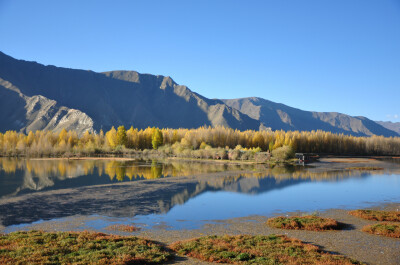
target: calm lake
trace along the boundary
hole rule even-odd
[[[227,164],[207,162],[178,162],[95,160],[65,160],[0,158],[0,225],[4,227],[5,232],[23,228],[30,224],[48,221],[67,221],[73,217],[85,217],[80,227],[100,229],[114,223],[133,223],[142,228],[189,229],[198,227],[207,222],[253,215],[271,216],[275,214],[298,211],[307,212],[323,211],[332,208],[340,208],[349,209],[371,207],[385,203],[400,202],[400,160],[377,161],[382,170],[355,170],[335,162],[317,163],[313,166],[269,167],[265,165],[239,164]]]

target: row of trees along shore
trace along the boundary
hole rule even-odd
[[[50,131],[32,131],[27,134],[10,131],[0,134],[0,156],[16,156],[20,155],[31,156],[62,156],[85,155],[109,153],[131,153],[143,150],[150,152],[151,148],[167,155],[208,157],[207,151],[216,150],[222,153],[221,158],[225,157],[224,153],[234,150],[240,153],[247,152],[253,154],[264,151],[272,151],[285,146],[294,152],[343,155],[400,155],[400,137],[392,137],[388,138],[382,136],[358,137],[321,131],[259,131],[249,130],[243,131],[222,127],[202,127],[195,129],[170,129],[148,128],[139,130],[132,127],[126,131],[125,126],[119,126],[118,129],[112,128],[106,132],[92,133],[87,131],[82,136],[78,136],[77,132],[63,130],[58,133]]]

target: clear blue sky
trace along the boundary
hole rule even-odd
[[[32,60],[45,64],[98,71],[117,70],[134,70],[144,73],[169,75],[176,81],[209,98],[232,98],[256,96],[307,110],[340,112],[356,116],[361,115],[376,120],[400,121],[400,0],[294,0],[256,1],[188,0],[96,1],[92,0],[66,1],[0,0],[0,50],[18,59]]]

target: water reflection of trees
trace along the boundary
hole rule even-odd
[[[98,174],[99,176],[106,175],[112,180],[122,181],[127,179],[131,180],[136,179],[155,179],[163,177],[175,177],[193,175],[205,173],[246,170],[263,170],[265,166],[255,166],[248,164],[228,164],[193,162],[183,162],[159,163],[155,161],[146,163],[135,161],[99,160],[90,160],[42,159],[34,159],[0,158],[0,170],[7,174],[15,173],[18,170],[23,170],[38,177],[43,176],[56,176],[60,179],[67,178],[72,178],[83,175]]]
[[[169,163],[159,163],[156,161],[149,162],[106,160],[86,160],[46,159],[42,160],[36,159],[0,158],[0,170],[7,174],[15,173],[18,170],[23,170],[37,177],[47,177],[51,176],[59,179],[74,178],[83,175],[96,174],[99,176],[107,175],[111,181],[119,181],[139,179],[155,179],[163,177],[177,177],[219,172],[236,172],[241,171],[240,174],[229,174],[226,179],[231,179],[237,177],[254,177],[258,178],[273,177],[277,179],[309,179],[313,180],[330,179],[332,180],[360,175],[360,171],[354,170],[338,170],[316,171],[311,168],[293,167],[295,166],[279,167],[280,166],[270,167],[259,164],[232,164],[176,161]],[[368,174],[382,174],[382,171],[367,171]]]
[[[184,203],[191,198],[208,191],[223,191],[257,194],[312,181],[338,181],[343,178],[354,177],[364,177],[369,175],[389,173],[400,174],[399,169],[394,170],[361,172],[356,170],[323,170],[319,168],[285,167],[269,167],[265,165],[239,164],[227,164],[196,162],[182,162],[174,161],[170,163],[104,160],[29,160],[5,158],[0,158],[0,187],[9,185],[11,179],[16,180],[10,191],[0,189],[0,197],[19,195],[9,202],[3,201],[0,205],[0,223],[7,225],[25,222],[32,222],[42,219],[49,219],[79,214],[83,215],[107,213],[113,216],[133,216],[167,212],[175,205]],[[130,180],[166,178],[171,177],[164,181],[139,181],[130,184]],[[129,181],[118,185],[97,185],[101,184],[109,184],[109,178],[112,182]],[[43,190],[48,187],[53,191],[35,193],[31,191]],[[191,175],[196,177],[181,177]]]

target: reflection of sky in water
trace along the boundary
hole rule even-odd
[[[207,192],[188,200],[184,205],[177,205],[165,214],[146,216],[136,216],[135,221],[139,223],[165,222],[166,224],[175,228],[185,227],[185,224],[176,220],[194,221],[197,223],[202,220],[216,220],[247,216],[252,215],[272,215],[275,213],[296,211],[311,212],[325,210],[332,208],[341,208],[348,209],[368,207],[381,203],[390,202],[400,202],[400,175],[375,175],[365,178],[347,179],[336,182],[307,182],[259,194],[252,195],[221,191],[215,192]]]
[[[255,215],[271,216],[271,215],[297,211],[308,212],[321,211],[333,208],[352,209],[369,207],[390,202],[400,202],[400,175],[375,175],[364,178],[356,178],[344,179],[337,182],[326,181],[316,182],[306,182],[257,194],[246,194],[226,191],[206,192],[188,200],[184,204],[176,205],[167,213],[161,214],[139,215],[132,218],[124,217],[119,218],[93,215],[80,225],[80,229],[93,229],[107,232],[106,227],[115,224],[134,224],[142,229],[154,228],[173,229],[192,229],[199,228],[206,223],[213,223],[218,220]],[[5,232],[9,232],[29,227],[25,224],[9,226]],[[67,217],[54,220],[63,222],[73,220]],[[43,223],[43,221],[38,221],[37,223]]]

